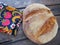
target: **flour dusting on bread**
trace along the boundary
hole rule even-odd
[[[23,29],[25,33],[29,39],[36,43],[42,44],[46,43],[50,41],[56,36],[58,28],[58,25],[55,17],[52,12],[49,8],[42,4],[41,4],[36,3],[32,4],[26,7],[23,12]],[[45,28],[46,28],[46,29],[45,30]],[[32,35],[33,35],[33,36],[32,37]]]

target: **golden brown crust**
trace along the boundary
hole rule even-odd
[[[36,37],[40,37],[39,36],[51,31],[54,26],[55,22],[55,17],[53,16],[49,18],[39,30],[36,34],[35,38]]]
[[[25,19],[26,19],[34,14],[46,12],[50,13],[52,11],[45,9],[41,9],[37,10],[34,10],[30,12],[30,13],[26,15]]]
[[[39,4],[37,8],[34,4],[33,6],[29,6],[24,10],[23,17],[23,21],[24,23],[23,24],[25,29],[23,29],[27,37],[34,42],[38,44],[43,44],[48,42],[52,40],[55,36],[57,32],[57,28],[54,27],[57,27],[56,20],[53,14],[48,7],[43,6],[39,6]],[[53,17],[52,18],[52,16],[53,16]],[[37,23],[38,23],[38,24],[37,25]],[[37,37],[37,38],[36,39],[36,37]]]

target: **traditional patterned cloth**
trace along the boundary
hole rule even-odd
[[[15,8],[2,3],[0,3],[0,32],[6,33],[10,35],[16,35],[21,23],[22,23],[22,14],[19,10]]]

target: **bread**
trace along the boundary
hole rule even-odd
[[[42,4],[35,3],[33,4],[32,4],[26,7],[23,12],[23,30],[27,37],[32,41],[38,44],[44,44],[50,41],[56,36],[58,29],[58,25],[56,19],[56,18],[53,14],[51,10],[49,8]]]

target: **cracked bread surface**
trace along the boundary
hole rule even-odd
[[[58,25],[55,17],[49,8],[42,4],[31,4],[31,5],[27,6],[27,8],[24,10],[24,12],[23,12],[23,30],[24,30],[24,32],[28,38],[34,42],[39,44],[43,44],[48,42],[51,41],[56,35],[57,34]],[[49,35],[51,35],[49,36]],[[50,37],[51,36],[51,37]]]

